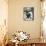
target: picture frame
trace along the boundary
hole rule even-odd
[[[23,10],[23,17],[25,21],[35,20],[34,19],[34,7],[24,7]]]

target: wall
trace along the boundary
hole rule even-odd
[[[9,20],[8,27],[9,32],[8,30],[9,36],[13,34],[13,33],[17,33],[15,32],[19,30],[21,31],[24,30],[22,31],[26,31],[26,32],[31,34],[31,38],[39,38],[40,36],[40,25],[41,19],[41,15],[40,11],[41,13],[40,8],[40,0],[9,0],[9,13],[8,22]],[[23,18],[23,7],[34,7],[34,20],[32,21],[24,21]]]

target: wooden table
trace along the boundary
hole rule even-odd
[[[46,46],[46,42],[44,42],[39,39],[33,39],[31,40],[27,40],[27,42],[22,41],[20,42],[19,42],[18,46]]]
[[[9,42],[4,46],[15,46],[15,43],[11,42]]]
[[[31,44],[18,44],[18,46],[46,46],[46,43],[33,43]]]
[[[32,40],[27,40],[27,42],[22,41],[18,43],[18,46],[46,46],[46,42],[44,42],[39,39],[30,39]],[[5,46],[16,46],[16,43],[10,42]]]

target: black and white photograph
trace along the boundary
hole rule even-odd
[[[23,12],[24,12],[23,17],[25,21],[35,20],[34,19],[34,8],[32,7],[24,7]]]

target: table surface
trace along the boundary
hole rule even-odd
[[[27,42],[21,41],[17,44],[28,44],[26,43],[30,44],[34,43],[32,44],[37,43],[46,43],[46,40],[38,38],[37,39],[35,38],[36,39],[32,39],[25,41]]]

